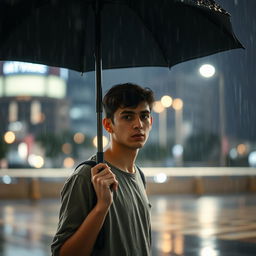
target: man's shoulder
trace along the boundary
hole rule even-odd
[[[96,165],[95,156],[93,156],[87,160],[80,163],[76,166],[72,175],[72,176],[74,175],[83,176],[87,176],[85,177],[91,176],[91,168]]]
[[[91,171],[92,166],[89,161],[88,163],[86,160],[86,162],[79,164],[80,165],[76,168],[75,169],[71,176],[74,176],[79,175],[77,176],[91,177]]]
[[[80,197],[89,196],[94,191],[93,188],[91,181],[91,166],[87,164],[82,164],[84,165],[81,165],[73,171],[73,173],[67,178],[61,191],[61,196],[63,201],[64,199],[62,198],[68,198],[71,196]]]
[[[87,164],[82,164],[84,165],[81,165],[73,171],[70,175],[66,180],[63,187],[62,194],[67,190],[68,190],[75,185],[77,187],[86,185],[86,186],[91,184],[91,166]]]

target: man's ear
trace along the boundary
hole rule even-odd
[[[112,122],[110,118],[104,118],[103,121],[103,125],[106,131],[110,133],[112,133]]]
[[[153,121],[153,117],[151,115],[150,117],[150,131],[152,129]]]

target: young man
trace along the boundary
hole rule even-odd
[[[52,255],[69,256],[89,255],[110,256],[145,256],[150,255],[151,236],[150,215],[150,207],[140,172],[136,166],[135,162],[139,149],[143,147],[149,135],[152,125],[151,109],[154,101],[153,92],[149,89],[144,89],[137,85],[128,83],[114,86],[108,91],[103,100],[105,115],[103,122],[104,127],[110,135],[110,145],[104,153],[104,162],[93,167],[86,165],[76,170],[67,181],[62,192],[62,203],[58,228],[52,244]],[[104,242],[99,246],[97,239],[99,235]],[[96,202],[94,203],[93,195],[96,195]]]

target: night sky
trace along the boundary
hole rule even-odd
[[[197,71],[196,69],[202,64],[207,62],[212,64],[223,74],[225,81],[226,120],[226,132],[228,136],[235,137],[241,140],[245,140],[256,141],[256,78],[255,74],[256,68],[256,4],[256,0],[217,0],[218,3],[231,14],[231,20],[235,34],[246,49],[237,49],[219,53],[211,56],[190,61],[176,65],[170,70],[163,68],[147,68],[112,71],[104,71],[104,87],[107,88],[112,84],[118,83],[122,81],[133,81],[146,86],[150,86],[154,89],[155,84],[157,84],[156,90],[162,93],[156,92],[156,94],[164,94],[171,90],[170,86],[170,82],[173,76],[177,72],[181,72],[191,79],[198,83],[207,83],[195,77],[191,78]],[[207,82],[212,84],[217,81]]]
[[[255,17],[256,9],[256,0],[220,0],[219,2],[231,15],[231,19],[234,31],[246,50],[234,50],[226,53],[218,54],[216,57],[216,61],[223,71],[226,83],[225,82],[226,90],[226,97],[227,119],[229,132],[241,138],[253,140],[256,141],[256,83],[255,79],[256,57],[256,15]]]
[[[256,0],[217,0],[218,3],[231,14],[231,20],[235,34],[246,49],[238,49],[220,53],[211,56],[190,61],[176,65],[170,71],[166,68],[143,68],[112,70],[103,72],[103,85],[104,91],[114,84],[128,81],[151,87],[155,91],[157,96],[159,96],[173,91],[173,78],[177,73],[184,74],[184,78],[192,82],[204,85],[209,84],[216,85],[216,78],[211,81],[206,82],[196,74],[200,65],[207,62],[212,64],[216,67],[217,71],[222,73],[225,81],[226,123],[226,129],[227,135],[244,140],[256,141],[256,98],[255,100],[256,92],[255,74],[256,68],[256,14]],[[87,77],[94,76],[93,72],[89,72]],[[191,90],[188,85],[187,90]]]

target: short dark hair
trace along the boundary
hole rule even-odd
[[[123,108],[128,107],[135,108],[142,102],[147,102],[151,111],[154,101],[154,96],[153,91],[149,88],[144,88],[136,84],[130,83],[125,83],[123,84],[119,84],[115,85],[110,89],[108,90],[103,99],[103,105],[106,117],[112,119],[113,122],[113,120],[114,114],[118,108]]]

